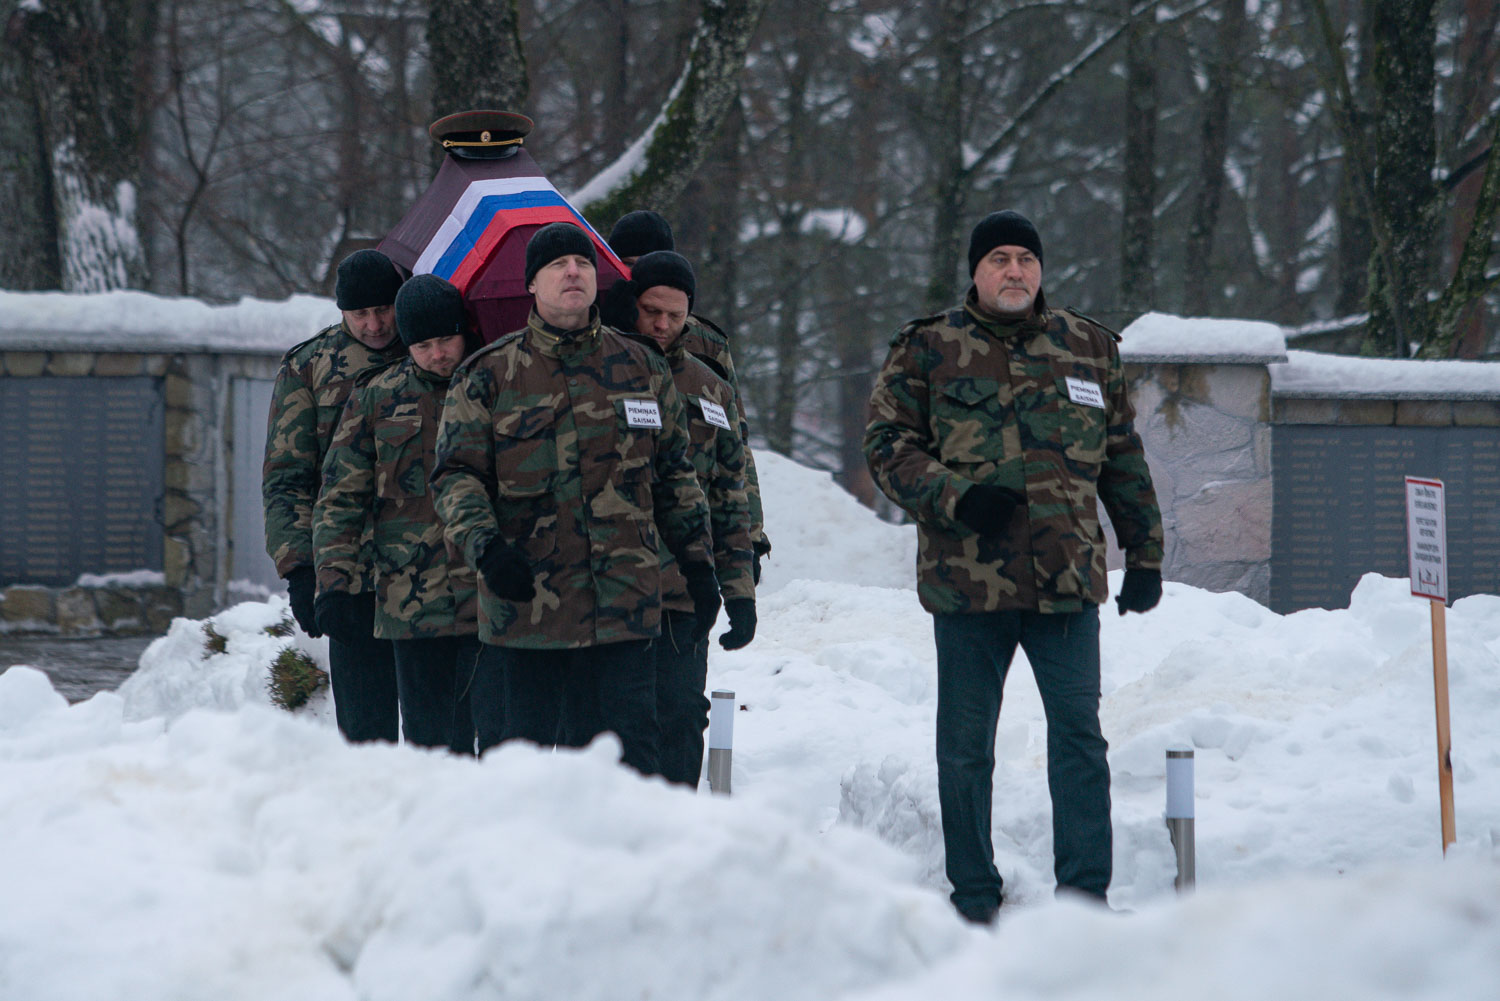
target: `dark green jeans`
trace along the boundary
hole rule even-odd
[[[1047,776],[1053,812],[1054,868],[1058,889],[1069,888],[1103,899],[1112,873],[1112,838],[1107,747],[1098,719],[1100,695],[1099,627],[1097,606],[1086,606],[1083,612],[1062,614],[1015,611],[934,616],[938,666],[936,749],[946,864],[954,906],[967,917],[983,921],[999,907],[1002,880],[995,866],[991,829],[995,737],[1005,678],[1018,644],[1031,663],[1047,721]]]

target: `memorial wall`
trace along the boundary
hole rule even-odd
[[[0,443],[0,587],[17,583],[65,586],[84,576],[163,569],[164,423],[163,381],[157,378],[45,377],[0,380],[0,421],[7,430]]]

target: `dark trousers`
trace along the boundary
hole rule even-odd
[[[404,738],[408,743],[428,747],[446,747],[458,753],[474,754],[474,725],[469,703],[469,689],[480,644],[476,636],[392,640]]]
[[[337,726],[346,739],[352,742],[384,740],[394,743],[399,739],[399,705],[394,654],[391,642],[372,636],[352,644],[329,638],[330,681],[334,700]]]
[[[661,732],[660,774],[669,781],[696,788],[701,775],[705,733],[709,721],[710,702],[705,694],[708,647],[707,636],[698,636],[698,619],[693,613],[668,610],[663,612],[662,634],[654,643],[656,671],[656,709]]]
[[[1058,887],[1075,889],[1103,898],[1112,873],[1112,838],[1107,747],[1098,719],[1100,693],[1098,606],[1086,606],[1082,613],[1054,614],[1019,611],[934,616],[938,666],[936,748],[946,867],[955,906],[968,916],[982,916],[999,905],[1002,880],[994,864],[991,825],[995,736],[1005,678],[1018,642],[1031,664],[1047,720],[1047,774],[1053,813],[1054,869]]]
[[[658,773],[660,733],[656,718],[654,653],[652,640],[635,640],[567,650],[537,650],[484,645],[477,663],[472,691],[472,704],[480,752],[504,740],[526,740],[541,745],[583,746],[605,731],[615,732],[622,744],[622,761],[646,775]]]

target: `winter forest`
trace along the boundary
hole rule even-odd
[[[1016,207],[1037,221],[1047,246],[1046,294],[1118,328],[1147,311],[1266,320],[1284,326],[1291,346],[1379,356],[1495,357],[1500,268],[1495,256],[1500,134],[1500,0],[1114,0],[944,0],[915,4],[781,0],[4,0],[0,63],[0,287],[19,290],[133,288],[216,301],[328,291],[335,262],[380,238],[428,184],[440,155],[425,126],[456,109],[491,107],[523,111],[537,122],[526,146],[549,176],[604,232],[625,211],[646,206],[666,214],[699,274],[698,311],[731,331],[759,445],[830,470],[867,503],[874,496],[858,451],[870,382],[893,329],[961,295],[963,242],[974,219],[995,208]]]

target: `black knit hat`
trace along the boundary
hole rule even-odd
[[[589,235],[580,227],[573,223],[557,222],[542,227],[531,236],[526,249],[525,283],[528,287],[540,269],[560,257],[572,254],[583,256],[597,266],[597,257],[594,245]]]
[[[402,276],[393,263],[385,254],[373,249],[355,251],[338,265],[335,292],[337,307],[344,312],[393,304],[402,282]]]
[[[454,285],[438,276],[430,274],[415,275],[402,286],[395,299],[395,317],[399,336],[407,346],[431,339],[463,334],[467,328],[468,320],[461,293]]]
[[[620,257],[640,257],[656,251],[675,250],[673,234],[669,223],[658,213],[648,210],[639,210],[628,213],[615,223],[607,241],[611,249]]]
[[[639,258],[631,270],[632,280],[638,295],[655,286],[666,286],[680,290],[686,294],[690,308],[695,296],[695,276],[691,265],[683,256],[669,250],[651,252]]]
[[[971,234],[968,255],[971,278],[977,268],[978,263],[997,246],[1020,246],[1033,252],[1040,263],[1044,260],[1040,237],[1035,227],[1026,217],[1011,209],[988,214],[976,225]]]

